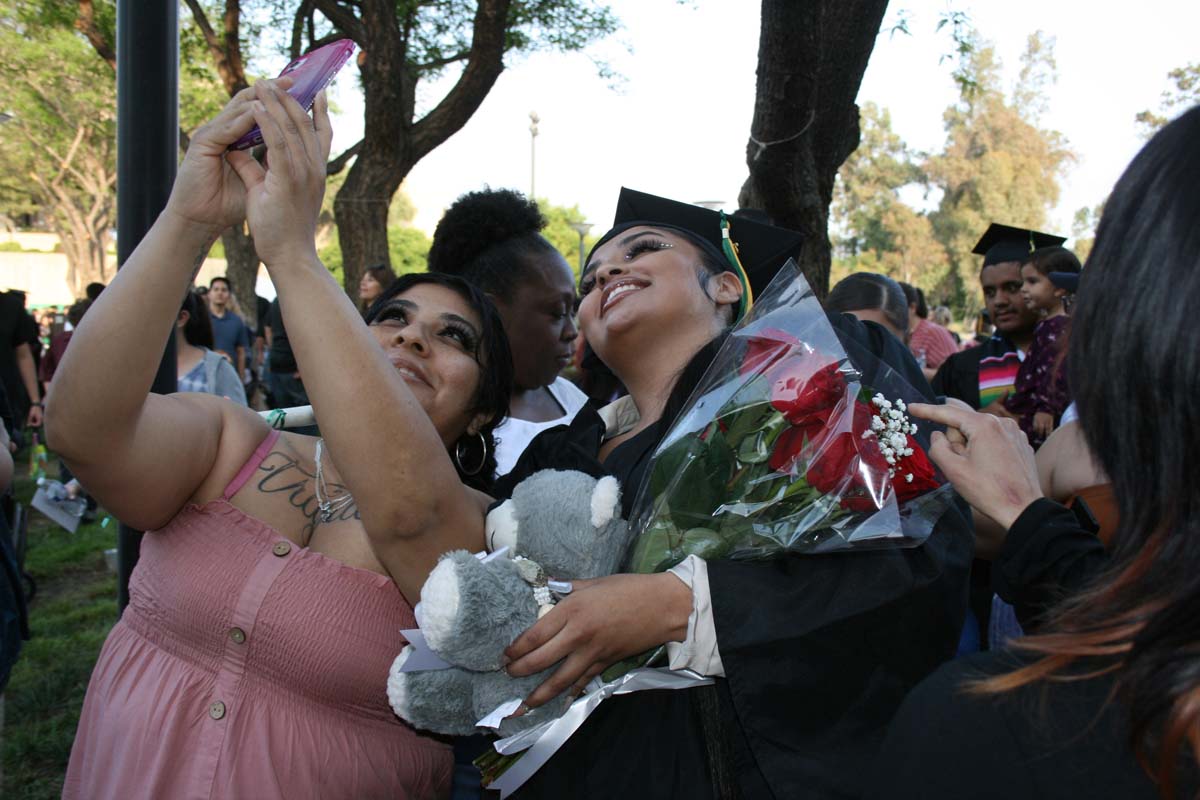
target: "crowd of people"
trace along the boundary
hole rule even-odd
[[[368,268],[352,301],[316,257],[315,236],[332,133],[323,96],[308,115],[272,80],[245,90],[193,137],[166,208],[109,287],[72,308],[42,359],[42,384],[25,364],[34,322],[10,325],[11,358],[0,365],[17,419],[37,426],[44,396],[48,442],[80,482],[117,518],[147,531],[128,604],[106,641],[87,689],[63,797],[483,797],[472,761],[487,740],[449,741],[409,727],[390,710],[383,686],[425,579],[446,551],[484,551],[486,512],[538,469],[571,469],[617,477],[627,518],[655,451],[749,303],[799,250],[801,237],[750,214],[723,214],[623,190],[613,227],[591,249],[578,278],[547,238],[537,205],[515,191],[486,189],[461,195],[436,228],[427,272],[396,277],[387,267]],[[833,285],[822,305],[843,347],[887,366],[913,389],[912,415],[941,425],[928,451],[958,494],[921,546],[746,561],[690,557],[669,571],[583,580],[507,650],[507,672],[518,677],[557,667],[516,713],[523,715],[565,692],[579,693],[608,666],[663,644],[671,666],[715,679],[707,686],[610,696],[517,791],[517,797],[1180,797],[1200,790],[1200,683],[1194,630],[1200,494],[1187,466],[1200,438],[1200,347],[1187,300],[1200,297],[1199,107],[1172,122],[1143,148],[1112,191],[1085,269],[1060,237],[998,223],[979,233],[979,287],[989,328],[960,336],[919,287],[859,271]],[[223,229],[246,221],[278,294],[248,329],[224,277],[196,291],[194,267]],[[320,429],[275,431],[252,407],[312,404]],[[179,394],[148,392],[169,337],[174,336]],[[271,159],[227,148],[257,123]]]

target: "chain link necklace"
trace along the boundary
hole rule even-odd
[[[351,493],[343,489],[339,495],[330,498],[330,493],[325,481],[323,466],[323,439],[318,439],[315,449],[315,491],[320,522],[328,523],[343,511],[354,503],[354,499]]]

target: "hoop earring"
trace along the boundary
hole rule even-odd
[[[474,435],[478,436],[481,443],[481,450],[482,454],[477,465],[472,469],[468,469],[464,466],[463,461],[464,442],[460,440],[457,442],[453,457],[458,470],[465,476],[472,477],[480,473],[486,463],[488,456],[488,447],[487,440],[481,432],[478,432]]]

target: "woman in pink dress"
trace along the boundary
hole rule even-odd
[[[486,498],[478,480],[492,475],[491,429],[505,414],[512,367],[498,315],[482,295],[457,280],[415,275],[378,300],[367,325],[316,257],[314,239],[331,135],[323,96],[310,117],[272,80],[242,92],[192,140],[165,210],[81,325],[58,372],[46,415],[49,441],[83,483],[117,517],[148,532],[130,585],[130,603],[104,645],[89,686],[64,788],[66,798],[426,798],[448,794],[453,760],[448,744],[419,734],[394,717],[385,698],[386,675],[406,628],[415,627],[410,604],[440,554],[453,548],[482,549]],[[148,394],[180,302],[213,239],[245,216],[279,293],[287,325],[325,440],[274,431],[254,412],[209,394]],[[263,129],[270,156],[268,166],[227,147],[256,124]]]

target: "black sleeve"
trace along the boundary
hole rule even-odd
[[[940,365],[931,382],[931,387],[937,396],[944,397],[949,395],[950,376],[955,355],[949,357]]]
[[[881,384],[887,380],[880,377],[888,368],[928,401],[932,402],[935,396],[926,378],[909,349],[886,329],[874,322],[864,322],[847,313],[832,313],[827,315],[851,362],[863,375],[864,385],[871,386]]]
[[[958,505],[945,514],[930,538],[920,547],[817,555],[792,555],[766,562],[712,561],[707,566],[717,641],[739,729],[744,733],[759,769],[777,797],[859,796],[890,718],[910,689],[955,653],[965,614],[968,573],[974,546],[970,526]]]
[[[1027,630],[1036,627],[1039,618],[1062,597],[1077,592],[1105,570],[1111,559],[1098,538],[1081,527],[1070,510],[1050,500],[1042,499],[1031,504],[1017,519],[1009,530],[999,557],[993,564],[993,582],[996,593],[1005,601],[1014,606],[1018,619]]]
[[[931,383],[934,392],[941,397],[953,397],[966,403],[978,411],[980,403],[978,377],[978,369],[979,353],[969,350],[953,354],[940,366]]]
[[[866,800],[956,800],[969,797],[975,800],[1009,800],[1042,796],[1029,770],[1015,767],[1027,760],[1020,745],[994,701],[964,694],[964,682],[978,676],[971,659],[963,659],[945,665],[923,682],[906,698],[888,729],[865,794]]]

